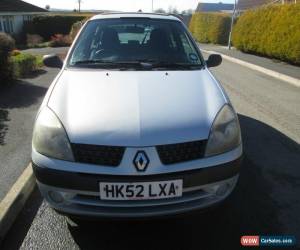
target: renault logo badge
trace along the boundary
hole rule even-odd
[[[146,153],[143,151],[138,151],[135,156],[133,162],[135,166],[138,171],[145,171],[150,162],[148,157]]]

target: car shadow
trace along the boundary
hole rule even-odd
[[[299,176],[300,149],[298,144],[277,130],[257,120],[243,115],[239,115],[243,138],[245,155],[237,187],[225,204],[211,211],[204,213],[196,213],[183,217],[160,220],[105,222],[89,222],[67,225],[74,240],[81,249],[196,249],[240,249],[240,236],[245,235],[276,235],[285,234],[284,228],[279,219],[280,203],[272,198],[278,188],[285,189],[285,184],[279,186],[271,181],[272,171],[280,171],[282,165],[286,163],[286,157],[290,158],[289,163],[289,169],[284,176],[292,186],[295,181],[294,175]],[[289,233],[300,236],[300,227]],[[290,196],[291,202],[299,198]],[[295,220],[294,215],[287,219],[291,221]],[[296,214],[299,219],[300,210]],[[300,190],[298,185],[298,195]]]
[[[0,249],[7,249],[11,250],[16,249],[20,249],[20,248],[25,237],[43,201],[43,198],[42,198],[38,189],[36,185],[33,191],[23,208],[17,217],[12,227],[6,236],[4,240],[0,238]]]
[[[47,73],[47,71],[43,69],[37,69],[31,72],[25,76],[24,77],[23,79],[31,79],[35,78],[39,76]]]
[[[31,84],[29,81],[25,80],[18,80],[13,84],[5,88],[2,88],[0,94],[0,108],[5,109],[20,108],[24,108],[32,105],[36,103],[40,97],[45,95],[47,88],[40,86]]]
[[[0,92],[0,145],[5,145],[5,136],[9,128],[8,122],[10,121],[9,114],[10,110],[16,108],[25,108],[30,106],[38,102],[39,98],[45,95],[47,88],[40,86],[31,84],[28,80],[19,80],[9,86],[1,87]]]

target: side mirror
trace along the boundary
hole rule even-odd
[[[208,68],[213,67],[219,66],[222,63],[222,59],[221,55],[217,54],[211,54],[208,58],[208,60],[206,62]]]
[[[55,55],[47,55],[43,56],[43,62],[45,66],[53,68],[62,68],[63,64],[63,62],[58,56],[54,54]]]

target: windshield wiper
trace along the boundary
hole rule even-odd
[[[161,68],[180,69],[198,69],[203,68],[203,65],[201,64],[184,63],[180,62],[166,61],[161,61],[153,59],[141,59],[143,60],[139,60],[139,62],[150,65],[151,64],[153,69]]]
[[[130,61],[116,61],[94,60],[86,60],[78,61],[73,63],[72,66],[81,66],[103,68],[117,68],[121,70],[132,69],[130,68],[139,69],[157,69],[161,68],[166,69],[197,69],[202,68],[202,64],[177,63],[176,63],[168,61],[160,61],[148,59],[144,59],[146,60]]]
[[[76,65],[89,64],[100,64],[104,63],[103,61],[99,60],[79,60],[81,61],[76,61],[73,63],[72,64],[72,65]]]
[[[202,65],[198,64],[182,63],[171,62],[165,61],[161,61],[159,62],[153,62],[152,64],[152,68],[159,68],[176,69],[197,69],[202,68]]]
[[[94,67],[113,68],[118,68],[122,69],[133,68],[147,68],[152,67],[152,64],[148,63],[149,62],[131,61],[114,61],[96,60],[84,60],[80,61],[77,61],[72,64],[72,66],[85,66]]]

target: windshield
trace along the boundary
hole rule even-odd
[[[178,21],[144,18],[120,18],[118,19],[106,19],[90,21],[85,28],[78,39],[68,62],[68,67],[84,67],[136,69],[162,69],[166,68],[181,69],[196,69],[203,66],[200,56],[183,25]]]

